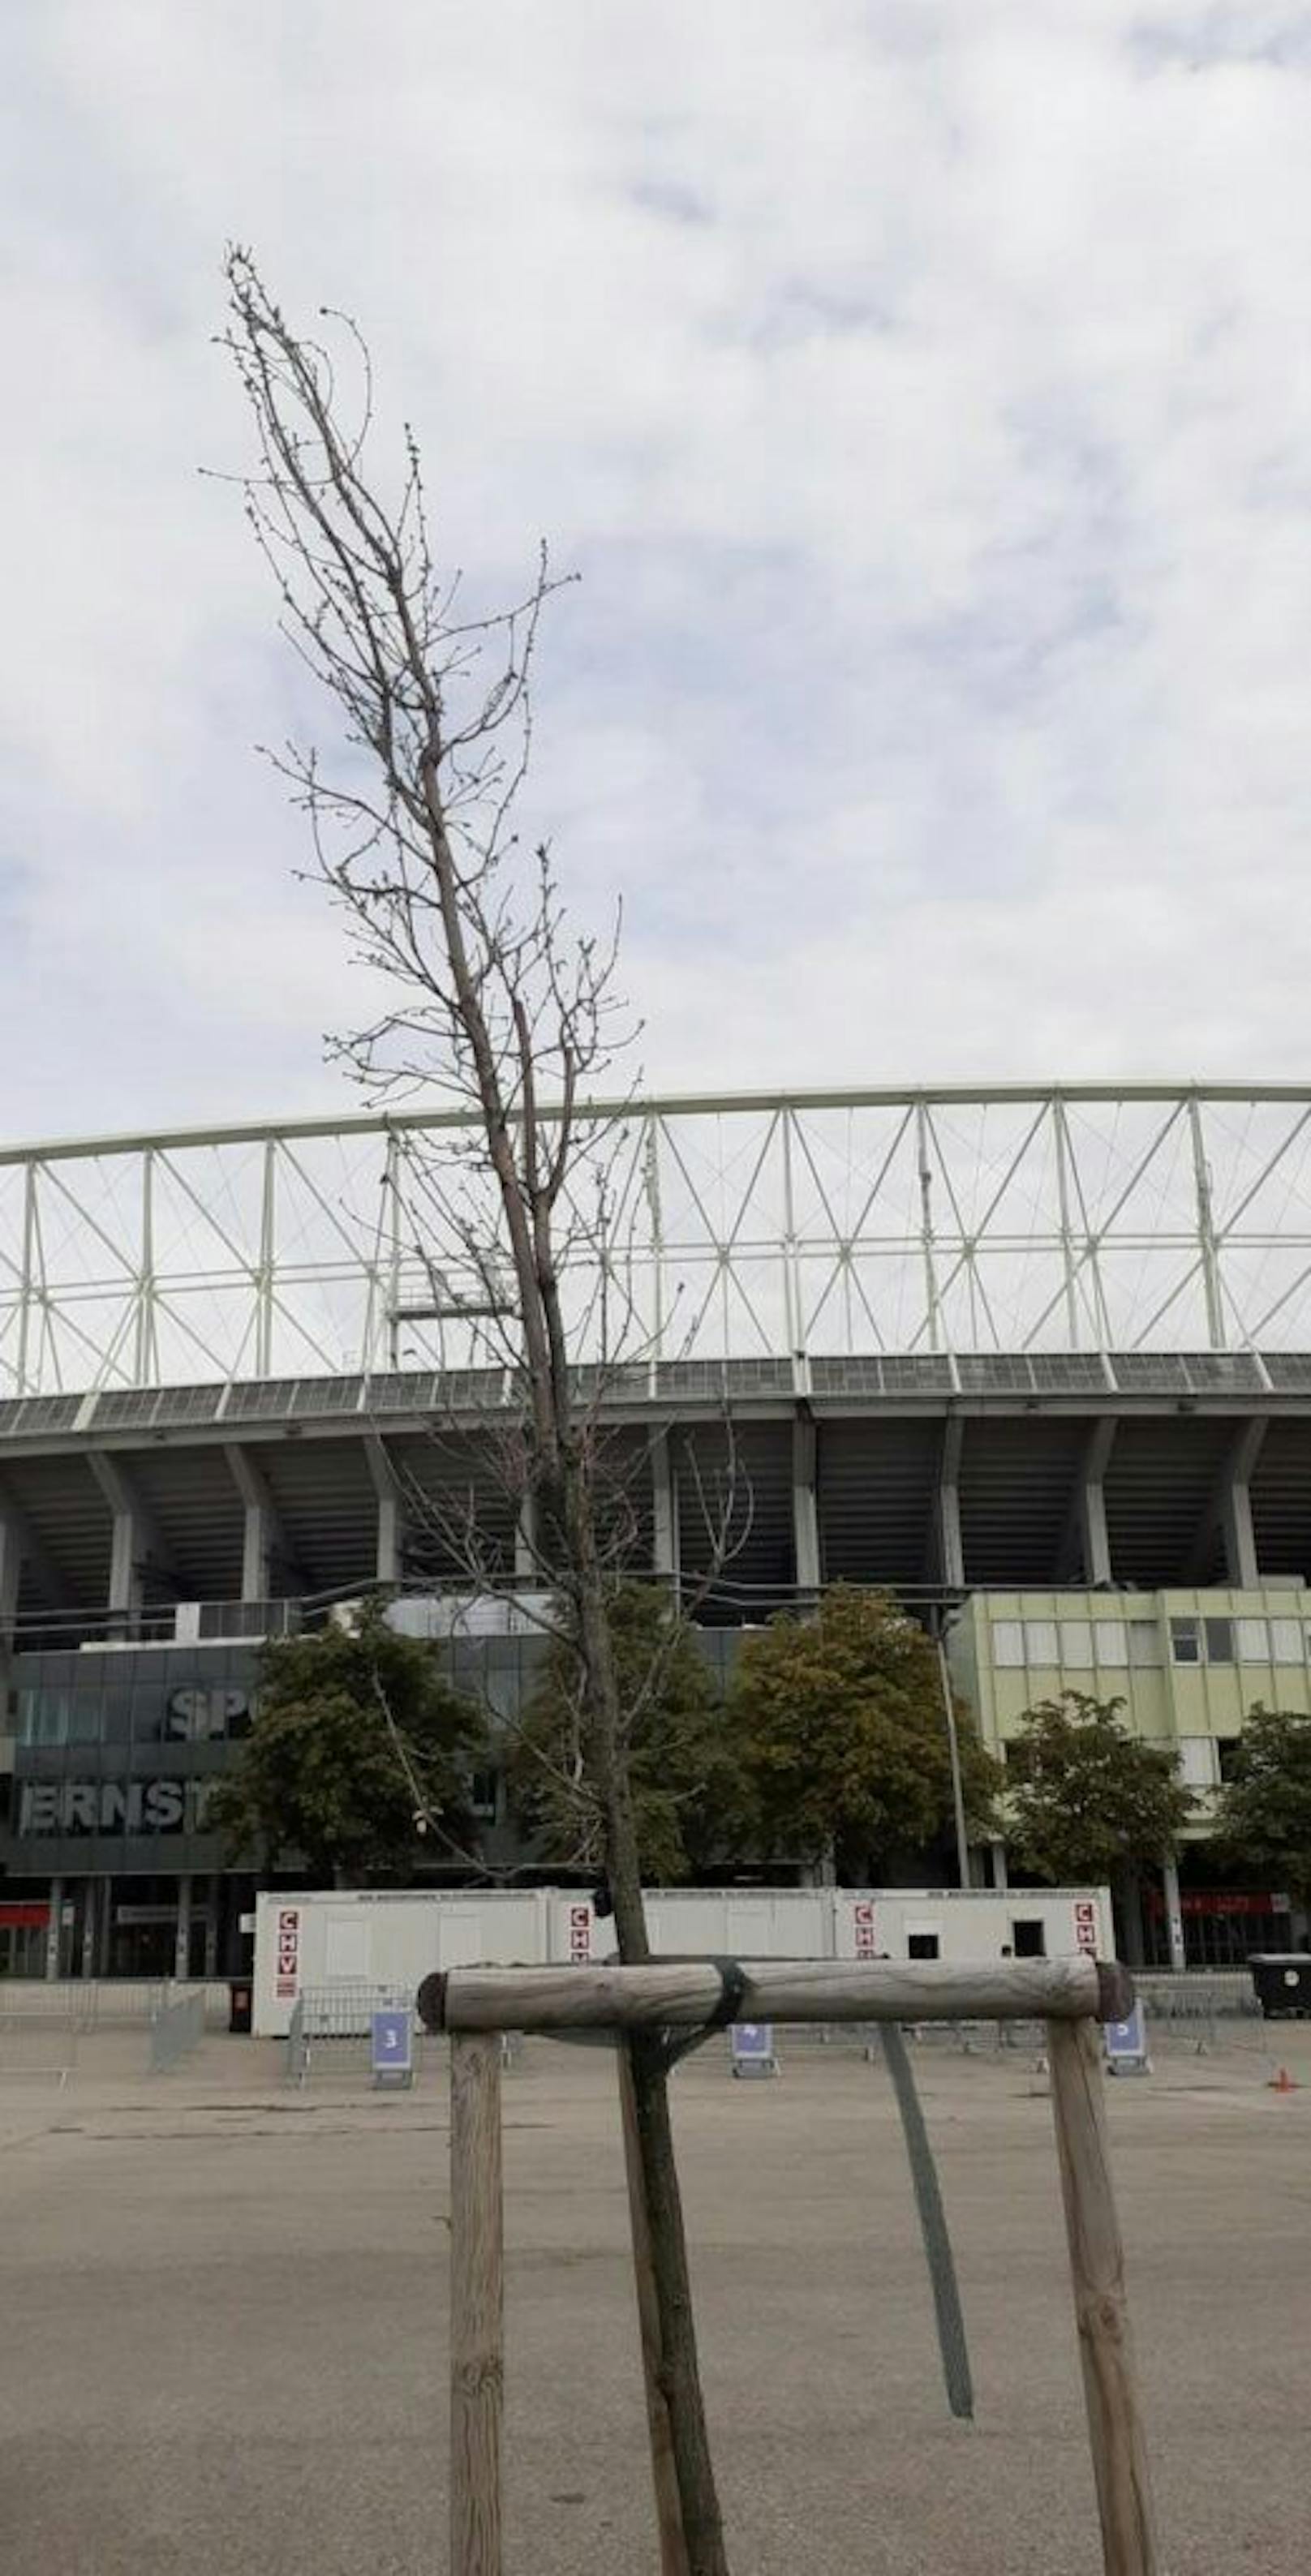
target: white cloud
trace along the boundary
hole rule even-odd
[[[1093,1073],[1300,1074],[1308,943],[1302,889],[1311,795],[1304,675],[1311,660],[1311,174],[1303,147],[1311,57],[1302,10],[1095,0],[814,1],[680,0],[654,14],[490,0],[478,12],[393,0],[380,42],[344,0],[190,12],[156,0],[43,5],[11,34],[4,265],[13,394],[5,416],[0,985],[9,1134],[237,1114],[342,1097],[319,1052],[356,993],[331,916],[293,878],[299,830],[249,749],[307,714],[232,494],[195,473],[245,456],[235,393],[212,347],[224,238],[249,238],[289,305],[348,304],[369,328],[387,417],[420,425],[451,553],[482,583],[512,579],[543,529],[585,576],[551,620],[534,809],[586,907],[626,891],[628,981],[646,1018],[645,1063],[663,1085]]]

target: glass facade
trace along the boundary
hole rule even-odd
[[[229,1865],[219,1837],[208,1829],[208,1791],[251,1725],[256,1706],[260,1648],[252,1642],[218,1646],[97,1648],[19,1655],[12,1666],[13,1771],[6,1814],[0,1809],[0,1857],[13,1875],[222,1873]],[[523,1634],[461,1638],[438,1645],[457,1687],[479,1702],[491,1721],[509,1725],[537,1683],[549,1642],[539,1630]],[[719,1629],[696,1632],[700,1649],[720,1688],[727,1687],[742,1631]],[[502,1805],[494,1772],[475,1783],[475,1806],[486,1821],[496,1818]]]
[[[207,1822],[208,1787],[250,1725],[255,1705],[258,1649],[242,1644],[205,1649],[109,1648],[18,1656],[12,1668],[13,1770],[3,1856],[13,1873],[220,1870],[224,1855]]]

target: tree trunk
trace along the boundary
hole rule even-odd
[[[626,2041],[631,2065],[636,2126],[660,2336],[660,2387],[666,2403],[680,2501],[689,2576],[728,2576],[720,2512],[704,2410],[684,2224],[670,2113],[668,2080],[659,2033],[632,2033]],[[570,1562],[576,1579],[575,1606],[589,1725],[589,1768],[603,1808],[609,1884],[620,1956],[626,1965],[640,1963],[651,1957],[642,1891],[641,1867],[621,1732],[621,1714],[585,1472],[575,1460],[565,1468],[562,1502]]]

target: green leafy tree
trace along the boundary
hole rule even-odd
[[[937,1649],[890,1595],[838,1586],[825,1591],[814,1618],[781,1615],[743,1645],[731,1701],[732,1731],[769,1849],[817,1863],[831,1856],[841,1877],[853,1882],[876,1874],[894,1858],[936,1842],[951,1828],[951,1768]],[[967,1822],[985,1832],[1000,1775],[959,1702],[956,1709]]]
[[[669,1884],[693,1876],[740,1839],[744,1822],[744,1785],[717,1688],[687,1626],[673,1617],[663,1593],[651,1586],[623,1583],[608,1596],[607,1612],[643,1879],[649,1884]],[[517,1821],[548,1863],[601,1868],[604,1858],[604,1819],[585,1757],[585,1721],[577,1659],[563,1636],[554,1633],[541,1676],[516,1729],[508,1771]]]
[[[258,1855],[268,1869],[298,1854],[315,1875],[341,1884],[375,1870],[402,1867],[434,1840],[466,1844],[470,1836],[469,1783],[484,1741],[478,1711],[449,1684],[431,1647],[389,1628],[377,1603],[369,1603],[351,1628],[332,1622],[308,1635],[269,1644],[261,1659],[256,1717],[233,1765],[216,1789],[210,1813],[233,1849]]]
[[[1219,1837],[1232,1860],[1267,1874],[1304,1908],[1311,1908],[1311,1717],[1266,1709],[1260,1702],[1250,1712],[1235,1751],[1232,1775],[1220,1792],[1217,1814]]]
[[[1169,1856],[1196,1802],[1180,1778],[1175,1754],[1138,1741],[1121,1721],[1122,1700],[1101,1701],[1090,1695],[1071,1690],[1028,1711],[1008,1749],[1007,1845],[1019,1868],[1054,1885],[1110,1881]]]

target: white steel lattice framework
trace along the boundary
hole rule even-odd
[[[586,1241],[571,1254],[570,1289],[583,1358],[622,1307],[628,1351],[663,1360],[776,1353],[1299,1348],[1311,1347],[1311,1086],[1070,1085],[654,1098],[598,1106],[589,1113],[612,1153],[609,1303]],[[432,1205],[410,1185],[423,1165],[456,1168],[472,1122],[457,1112],[294,1120],[130,1137],[89,1138],[0,1150],[0,1392],[10,1394],[466,1363],[486,1357],[485,1328],[457,1311],[478,1298],[466,1256],[415,1208]]]

